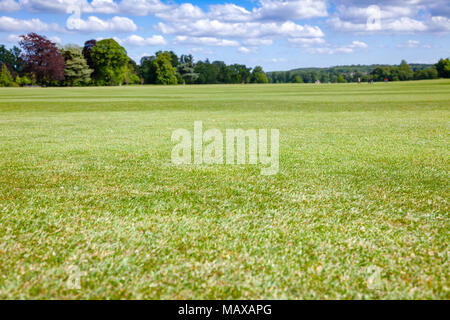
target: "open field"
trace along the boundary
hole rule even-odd
[[[0,298],[120,298],[173,299],[187,298],[290,299],[425,298],[450,299],[449,237],[449,158],[450,81],[333,85],[224,85],[162,87],[156,86],[103,88],[0,88]],[[171,132],[179,127],[193,131],[194,120],[202,120],[204,128],[276,128],[280,130],[280,172],[274,176],[262,176],[258,165],[175,166],[171,164]],[[81,291],[68,285],[68,278],[80,274]]]

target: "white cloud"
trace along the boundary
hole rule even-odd
[[[242,7],[238,6],[234,4],[222,4],[220,5],[213,5],[209,6],[209,10],[208,15],[211,19],[216,19],[221,21],[236,22],[242,22],[249,21],[253,19],[252,13],[246,9]]]
[[[323,38],[289,38],[288,41],[289,42],[296,45],[299,45],[303,47],[307,47],[318,44],[322,44],[326,42],[325,41]]]
[[[147,16],[147,15],[165,11],[172,9],[172,6],[164,4],[159,0],[122,0],[119,5],[118,13],[125,14],[125,13],[134,15],[139,16]]]
[[[329,46],[313,48],[309,48],[308,47],[307,52],[311,54],[327,54],[332,55],[330,54],[349,53],[353,53],[355,50],[368,48],[368,46],[366,43],[359,41],[353,41],[352,43],[348,45],[338,46]]]
[[[140,36],[136,35],[132,35],[128,37],[123,39],[115,39],[120,43],[125,45],[136,46],[150,46],[163,45],[167,44],[167,42],[162,35],[154,35],[151,37],[144,38]]]
[[[51,36],[46,38],[49,38],[47,39],[57,44],[62,44],[62,42],[61,38],[60,38],[57,36]]]
[[[176,8],[169,11],[165,11],[160,13],[157,13],[156,16],[162,19],[167,20],[171,20],[179,22],[182,21],[196,19],[201,19],[205,17],[205,14],[200,8],[189,3],[184,3]]]
[[[319,27],[306,25],[305,26],[299,25],[291,21],[287,21],[283,23],[268,22],[268,23],[251,22],[239,23],[228,23],[215,20],[202,19],[194,21],[188,22],[183,24],[175,23],[165,23],[159,22],[158,29],[165,34],[171,34],[199,36],[229,37],[248,38],[259,38],[279,36],[306,37],[322,37],[324,34]]]
[[[431,46],[427,44],[421,44],[421,42],[417,40],[409,40],[396,46],[399,48],[431,48]]]
[[[213,46],[228,47],[239,46],[238,42],[234,40],[220,39],[213,37],[195,37],[181,36],[177,36],[175,39],[174,43],[177,44],[191,44],[198,45]]]
[[[313,18],[318,17],[326,17],[328,14],[326,1],[316,0],[260,0],[260,8],[252,10],[257,19],[266,20],[281,21]]]
[[[80,18],[70,17],[67,21],[67,29],[72,31],[89,32],[132,32],[137,30],[137,26],[131,19],[124,17],[120,17],[116,16],[108,20],[103,20],[95,16],[90,16],[85,20]]]
[[[169,10],[172,6],[167,5],[158,0],[123,0],[119,1],[109,0],[94,0],[90,1],[84,0],[19,0],[22,7],[31,12],[42,12],[71,13],[75,10],[81,13],[123,14],[129,14],[139,16],[144,16],[167,10]]]
[[[20,10],[20,4],[14,0],[0,0],[0,12],[11,12]]]
[[[11,43],[18,43],[21,39],[19,35],[13,34],[9,34],[11,35],[8,35],[5,39],[6,42]]]
[[[12,32],[16,31],[35,32],[48,31],[52,29],[56,29],[58,27],[55,25],[50,25],[41,21],[41,20],[36,18],[28,20],[17,19],[12,17],[2,16],[0,19],[0,32]]]
[[[249,39],[244,41],[244,44],[252,46],[261,46],[259,45],[269,46],[273,44],[273,40],[271,39]]]
[[[431,28],[436,31],[439,32],[449,32],[450,30],[450,19],[446,17],[440,16],[436,16],[431,18]]]
[[[246,47],[242,46],[238,48],[238,52],[245,54],[255,53],[258,52],[258,48],[256,47]]]
[[[385,32],[406,33],[412,33],[420,31],[420,32],[429,30],[427,26],[424,22],[413,19],[407,17],[403,17],[399,19],[395,20],[382,22],[379,24],[380,28],[376,29],[371,28],[365,23],[355,23],[348,21],[344,21],[337,17],[332,18],[328,21],[336,30],[341,31],[361,33]]]
[[[422,22],[414,19],[412,19],[407,17],[403,17],[399,19],[391,22],[386,25],[386,29],[390,31],[406,32],[425,31],[429,28]]]

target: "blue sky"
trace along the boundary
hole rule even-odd
[[[261,65],[266,71],[285,70],[300,67],[322,67],[347,64],[395,64],[404,59],[412,63],[435,63],[439,58],[450,56],[450,0],[381,0],[375,1],[345,0],[205,0],[188,2],[157,0],[0,0],[0,42],[10,47],[17,43],[19,35],[30,32],[37,32],[63,45],[71,43],[82,45],[86,40],[95,39],[114,38],[126,48],[130,56],[138,62],[143,55],[150,55],[159,50],[174,50],[177,54],[190,53],[197,59],[223,60],[227,63],[244,63],[250,66]]]

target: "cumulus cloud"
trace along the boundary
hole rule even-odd
[[[338,46],[337,45],[331,46],[332,45],[321,47],[312,47],[307,49],[307,52],[311,54],[328,54],[349,53],[353,53],[355,50],[368,48],[368,46],[365,42],[359,41],[353,41],[351,44]]]
[[[252,46],[259,46],[263,45],[265,46],[269,46],[273,44],[273,40],[271,39],[249,39],[244,41],[244,44]]]
[[[255,53],[259,50],[258,49],[257,47],[249,47],[251,48],[242,46],[237,49],[239,53],[246,54]]]
[[[181,36],[177,36],[175,39],[174,43],[177,44],[183,44],[212,46],[229,47],[235,46],[239,46],[239,42],[238,42],[234,40],[220,39],[213,37],[195,37]]]
[[[48,31],[53,29],[57,29],[57,25],[50,25],[41,21],[41,20],[36,18],[28,20],[17,19],[12,17],[2,16],[0,19],[0,32],[6,32],[23,31],[27,32],[31,31],[36,32]]]
[[[322,17],[326,17],[328,14],[326,1],[316,0],[260,0],[260,7],[252,11],[257,19],[279,21],[303,19]]]
[[[291,21],[287,21],[282,23],[271,22],[263,23],[252,22],[238,23],[228,23],[215,20],[201,19],[195,21],[184,23],[186,24],[158,23],[158,29],[165,34],[177,34],[182,35],[226,37],[251,38],[261,38],[275,36],[285,36],[289,35],[295,37],[320,37],[324,36],[322,31],[318,26],[299,25]]]
[[[326,41],[322,38],[289,38],[288,41],[289,42],[295,45],[299,45],[303,47],[308,47],[314,45],[320,44],[324,44],[325,42]]]
[[[172,6],[164,4],[159,0],[123,0],[119,1],[109,0],[91,0],[93,1],[82,0],[19,0],[20,6],[31,12],[42,12],[71,13],[74,11],[78,11],[82,13],[122,14],[129,14],[139,16],[145,16],[170,9]]]
[[[19,35],[15,34],[11,34],[7,36],[4,40],[9,43],[18,43],[21,39]]]
[[[0,0],[0,12],[11,12],[20,10],[20,4],[14,0]]]
[[[67,20],[67,29],[72,31],[89,32],[132,32],[137,30],[136,24],[130,19],[126,17],[120,17],[116,16],[108,20],[103,20],[95,16],[90,16],[85,20],[81,18],[72,17]]]
[[[340,31],[361,33],[370,32],[368,33],[379,32],[389,32],[408,33],[428,31],[428,26],[424,22],[407,17],[403,17],[399,19],[389,21],[381,22],[380,23],[377,28],[371,27],[372,25],[364,23],[355,23],[348,21],[341,20],[338,16],[333,18],[328,21],[335,29]]]
[[[133,46],[151,46],[162,45],[166,45],[167,43],[163,36],[159,35],[154,35],[151,37],[144,38],[140,36],[136,35],[132,35],[123,39],[116,38],[116,42],[117,41],[121,44]]]

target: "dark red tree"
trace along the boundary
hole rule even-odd
[[[23,50],[21,57],[24,63],[24,71],[35,74],[37,81],[44,84],[59,80],[63,80],[64,78],[65,61],[55,44],[46,38],[35,33],[29,33],[29,34],[21,36],[22,40],[19,43]]]

